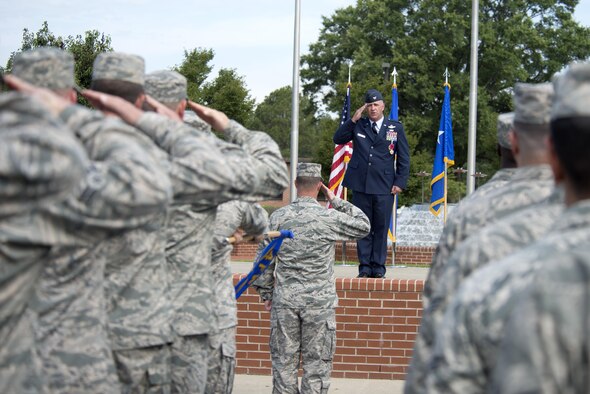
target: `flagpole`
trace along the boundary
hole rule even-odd
[[[290,177],[290,202],[295,202],[297,195],[295,184],[295,180],[297,172],[298,156],[299,134],[299,80],[300,70],[299,68],[300,62],[300,4],[301,0],[295,0],[294,42],[293,59],[292,103],[291,136],[291,149],[290,156],[291,160]]]
[[[394,194],[394,200],[392,210],[392,214],[390,219],[391,223],[390,224],[392,236],[391,240],[392,268],[405,268],[405,265],[396,265],[396,256],[397,234],[397,216],[398,198],[398,194]],[[397,78],[398,74],[395,65],[391,74],[393,82],[392,85],[392,103],[390,113],[390,119],[395,118],[391,120],[398,120],[397,105]],[[393,161],[397,164],[397,156],[395,156]],[[394,91],[396,92],[395,97],[395,101],[393,93]]]
[[[478,77],[478,40],[479,0],[472,0],[471,43],[470,66],[470,83],[469,106],[468,131],[468,143],[467,166],[466,194],[469,195],[475,190],[475,180],[474,176],[476,164],[475,162],[476,150],[476,141],[477,133],[476,129],[477,119],[477,99]]]
[[[342,260],[343,258],[342,265],[344,266],[348,265],[346,261],[347,260],[346,245],[346,241],[342,241]],[[349,61],[348,66],[348,81],[347,88],[352,85],[351,84],[351,75],[352,61]],[[347,202],[347,188],[343,186],[342,195],[342,199]],[[345,172],[347,168],[347,163],[346,160],[344,164],[345,166]]]
[[[443,164],[445,165],[444,174],[444,213],[443,220],[444,224],[446,224],[447,218],[447,178],[448,170],[447,172],[448,166],[446,162]]]

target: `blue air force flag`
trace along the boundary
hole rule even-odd
[[[450,84],[444,84],[445,91],[439,128],[431,181],[431,194],[430,211],[437,217],[442,210],[447,191],[445,185],[445,163],[448,167],[454,165],[454,153],[452,129],[452,121],[450,101]]]

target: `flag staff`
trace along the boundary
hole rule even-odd
[[[351,84],[351,70],[353,63],[352,59],[348,63],[348,82],[347,87],[352,85]],[[346,201],[347,201],[347,188],[343,187],[342,199]],[[345,254],[345,247],[344,249],[345,242],[343,242],[343,256],[346,257]],[[345,167],[347,167],[348,162],[347,162],[345,157]]]
[[[447,215],[447,196],[448,186],[447,182],[448,168],[448,164],[446,160],[444,162],[444,212],[443,221],[446,225]],[[450,83],[448,82],[450,74],[449,75],[448,68],[446,68],[444,73],[445,81],[443,87],[446,86],[450,89],[451,87]]]
[[[293,53],[293,71],[292,94],[291,137],[291,147],[290,156],[291,160],[290,177],[290,202],[295,202],[297,195],[295,184],[295,180],[297,172],[299,139],[299,91],[300,85],[299,81],[300,77],[300,24],[301,0],[295,0],[294,36]]]
[[[392,214],[390,220],[390,226],[389,230],[390,236],[388,235],[391,241],[392,249],[391,247],[392,257],[392,267],[399,268],[405,268],[405,265],[396,265],[396,254],[397,232],[397,217],[398,195],[394,195],[394,200],[392,210]],[[395,65],[391,74],[393,82],[392,85],[392,100],[390,112],[389,119],[394,120],[398,120],[397,93],[397,79],[398,73]],[[397,155],[394,159],[395,163],[397,160]]]
[[[478,66],[478,56],[479,16],[479,0],[472,0],[471,36],[470,69],[470,82],[468,132],[468,143],[467,166],[468,174],[466,182],[466,194],[469,195],[475,191],[475,180],[474,176],[476,164],[475,162],[476,150],[476,142],[477,132],[476,128],[477,122],[477,110]]]

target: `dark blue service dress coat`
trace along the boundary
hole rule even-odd
[[[344,144],[353,140],[353,154],[348,166],[342,185],[352,190],[368,194],[390,194],[392,186],[396,185],[402,189],[406,188],[409,175],[409,147],[403,126],[400,122],[386,119],[385,118],[377,136],[371,129],[371,121],[363,116],[356,124],[350,120],[343,123],[335,133],[333,140],[335,144]],[[394,165],[394,157],[397,153],[397,169]],[[394,150],[390,149],[392,144]]]

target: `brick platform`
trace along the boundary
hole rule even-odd
[[[420,322],[422,310],[421,294],[424,284],[422,280],[336,278],[336,285],[340,305],[336,311],[337,333],[337,345],[332,376],[336,378],[381,379],[403,380],[411,357],[413,345]],[[270,351],[268,346],[270,330],[270,313],[266,312],[256,293],[251,288],[238,299],[237,358],[236,374],[271,375]],[[234,279],[234,285],[245,275],[236,273]]]
[[[428,266],[430,265],[435,248],[431,247],[405,246],[396,246],[396,264],[412,264]],[[235,246],[231,256],[233,261],[252,261],[255,257],[258,244],[251,242],[244,242],[236,245]],[[355,242],[345,242],[346,261],[351,262],[358,262]],[[343,261],[343,252],[342,243],[338,242],[336,246],[336,261]],[[391,264],[391,250],[389,250],[386,264]]]

